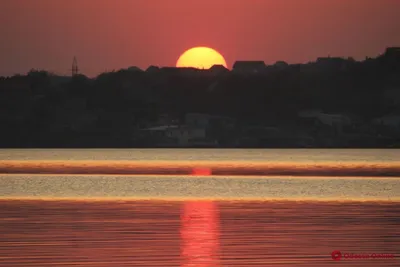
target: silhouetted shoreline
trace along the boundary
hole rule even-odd
[[[306,64],[288,64],[282,61],[268,66],[261,61],[237,61],[230,71],[221,66],[214,66],[209,71],[189,68],[162,68],[151,66],[145,71],[135,67],[108,73],[104,73],[92,80],[78,73],[71,77],[62,77],[43,71],[32,70],[26,75],[18,75],[11,77],[0,77],[0,147],[5,148],[396,148],[400,148],[400,48],[393,47],[386,50],[382,55],[359,62],[349,58],[325,57]]]
[[[201,146],[186,146],[182,147],[178,146],[140,146],[106,146],[102,145],[96,146],[89,146],[85,145],[77,146],[18,146],[4,146],[0,147],[0,149],[72,149],[70,150],[79,149],[141,149],[191,149],[227,149],[225,150],[234,149],[296,149],[344,149],[342,150],[351,149],[399,149],[400,145],[395,144],[386,146],[385,145],[367,146],[325,146],[326,147],[318,146],[313,147],[295,146],[267,146],[263,147],[261,146],[257,146],[253,147],[249,146],[233,147],[234,146],[229,147],[207,146],[209,147]]]

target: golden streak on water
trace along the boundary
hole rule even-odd
[[[98,167],[121,168],[130,168],[145,167],[149,168],[168,167],[175,167],[179,168],[188,167],[199,167],[216,168],[221,167],[236,168],[240,167],[259,168],[266,167],[289,168],[302,169],[306,170],[312,168],[324,168],[344,169],[349,168],[354,169],[383,168],[400,168],[400,162],[372,161],[374,162],[357,161],[357,160],[349,162],[333,161],[305,162],[298,162],[294,161],[284,162],[277,160],[261,161],[237,161],[221,160],[217,161],[209,160],[139,160],[55,160],[31,160],[27,161],[15,160],[0,160],[0,168],[55,168],[53,169],[62,168],[67,169],[77,167],[95,168]]]
[[[374,177],[354,178],[314,177],[310,178],[292,177],[216,177],[212,176],[204,177],[145,176],[113,175],[104,176],[84,175],[0,175],[0,196],[4,199],[20,198],[39,199],[112,199],[135,200],[186,200],[190,199],[227,200],[277,200],[310,201],[400,201],[400,178],[378,178]]]
[[[284,202],[293,203],[329,203],[333,202],[342,203],[392,203],[392,204],[400,202],[400,198],[388,200],[383,200],[379,198],[359,199],[345,199],[339,200],[335,198],[326,198],[322,199],[314,198],[252,198],[234,198],[236,197],[228,198],[212,198],[200,197],[194,198],[188,197],[172,198],[158,197],[160,198],[152,197],[129,197],[117,198],[111,197],[107,198],[73,197],[26,197],[23,196],[19,197],[0,197],[0,201],[12,201],[16,200],[27,201],[44,201],[57,202],[61,201],[76,202],[100,203],[105,202],[122,203],[134,201],[163,202],[175,202],[198,201],[225,201],[233,203],[249,202],[264,203]]]

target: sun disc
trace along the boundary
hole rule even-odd
[[[222,65],[226,68],[228,67],[224,58],[220,53],[215,50],[211,48],[205,47],[195,47],[185,51],[179,58],[176,64],[176,67],[191,67],[201,69],[208,69],[215,65]]]

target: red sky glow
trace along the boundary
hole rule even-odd
[[[321,56],[351,56],[357,59],[362,59],[368,56],[374,57],[383,52],[387,46],[400,46],[400,1],[396,0],[251,0],[204,0],[198,1],[176,0],[160,1],[138,0],[1,0],[0,5],[0,33],[2,37],[0,44],[0,75],[8,75],[27,72],[32,68],[49,70],[61,74],[68,74],[71,67],[73,56],[77,57],[80,69],[85,75],[94,76],[107,70],[137,66],[145,70],[149,65],[166,66],[174,66],[181,53],[194,46],[209,46],[221,52],[226,59],[228,66],[232,66],[235,60],[263,60],[269,65],[281,59],[290,63],[298,63],[312,61]]]

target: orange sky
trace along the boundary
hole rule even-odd
[[[235,60],[245,59],[252,60],[263,60],[269,65],[278,60],[284,60],[290,63],[296,63],[314,60],[319,56],[352,56],[358,59],[379,54],[388,46],[400,46],[400,0],[200,0],[153,0],[0,0],[0,75],[6,75],[25,72],[32,68],[41,68],[63,74],[67,74],[75,54],[78,59],[78,64],[84,74],[91,76],[96,75],[103,71],[128,67],[134,65],[146,69],[149,65],[174,66],[179,56],[184,50],[194,46],[208,46],[216,49],[224,55],[230,67]]]

